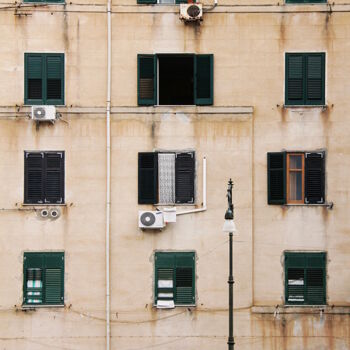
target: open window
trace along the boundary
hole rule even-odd
[[[213,55],[175,54],[159,54],[157,55],[138,55],[138,105],[213,105]]]
[[[325,152],[272,152],[267,154],[268,182],[268,204],[321,204],[325,203]]]

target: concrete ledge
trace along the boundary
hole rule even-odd
[[[342,314],[346,315],[350,314],[350,306],[335,306],[321,305],[317,306],[309,305],[303,306],[281,305],[275,306],[253,306],[251,310],[253,314],[277,314],[275,313],[284,314],[318,314],[322,313],[327,314]]]

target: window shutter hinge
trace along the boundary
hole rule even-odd
[[[44,152],[40,152],[40,153],[42,157],[43,159],[44,157]]]
[[[305,198],[305,203],[308,204],[309,202],[306,196]]]

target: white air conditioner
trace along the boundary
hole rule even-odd
[[[56,110],[55,106],[47,105],[43,105],[45,106],[32,106],[32,112],[31,116],[33,120],[38,121],[52,121],[56,119]]]
[[[164,221],[163,212],[159,211],[139,211],[139,227],[143,229],[160,229],[164,227]]]
[[[202,20],[203,15],[203,11],[202,4],[198,3],[192,3],[186,4],[182,3],[181,5],[180,3],[180,19],[184,20],[185,21],[197,21]]]

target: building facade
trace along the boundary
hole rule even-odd
[[[251,0],[204,2],[202,21],[191,23],[179,19],[179,4],[139,3],[134,0],[117,0],[109,7],[105,1],[39,2],[0,2],[0,160],[0,275],[4,284],[0,291],[0,347],[4,349],[178,349],[225,349],[228,335],[228,236],[222,232],[228,179],[232,177],[237,235],[234,239],[234,330],[237,349],[350,349],[349,197],[350,149],[348,112],[350,91],[350,2],[298,3]],[[161,229],[140,229],[139,211],[163,211],[167,208],[176,208],[176,222],[169,222]],[[57,106],[36,110],[35,118],[52,113],[54,121],[33,121],[31,106]],[[143,224],[147,226],[153,217],[145,215]]]

